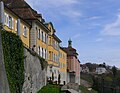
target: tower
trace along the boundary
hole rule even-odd
[[[72,47],[72,40],[70,38],[68,42],[68,47]]]

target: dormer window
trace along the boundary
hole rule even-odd
[[[8,24],[9,28],[12,28],[12,18],[13,17],[9,16],[9,20]]]
[[[27,27],[25,26],[23,26],[23,34],[26,38],[27,36]]]

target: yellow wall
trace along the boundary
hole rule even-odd
[[[49,53],[49,57],[48,64],[53,64],[51,65],[59,67],[59,54],[59,49],[56,49],[53,45],[53,43],[54,41],[58,43],[59,44],[57,40],[55,38],[54,39],[52,35],[55,33],[54,29],[50,23],[48,24],[48,28],[50,31],[49,35],[49,39],[48,43],[49,41],[48,47]],[[55,54],[58,58],[57,60],[54,60],[53,58],[53,54]]]
[[[67,72],[67,56],[66,52],[64,52],[61,48],[60,50],[60,55],[59,53],[60,59],[59,57],[60,65],[60,70],[58,71],[63,72]]]
[[[48,28],[50,31],[49,35],[48,33],[44,31],[46,29],[41,29],[43,28],[39,26],[41,25],[37,25],[37,28],[43,31],[48,37],[48,43],[43,42],[41,39],[38,39],[38,33],[36,30],[37,38],[36,36],[37,41],[36,45],[37,49],[39,46],[47,50],[47,54],[48,60],[46,59],[48,62],[48,64],[53,64],[53,66],[55,66],[59,67],[59,60],[61,65],[62,63],[62,68],[60,68],[61,73],[62,72],[65,72],[66,70],[67,65],[66,67],[66,60],[67,62],[66,57],[66,53],[62,50],[60,49],[56,49],[53,45],[53,43],[54,41],[58,43],[59,44],[57,40],[51,35],[54,33],[55,33],[55,31],[51,24],[49,24]],[[20,29],[21,33],[20,31],[21,34],[20,35],[21,39],[23,42],[25,46],[30,47],[30,27],[27,23],[22,20],[21,19]],[[6,25],[5,23],[4,29],[6,30],[14,33],[17,34],[16,26],[17,28],[16,22],[18,18],[19,20],[19,17],[10,11],[6,9],[5,12],[5,14],[11,16],[13,19],[13,28],[8,27],[7,23]],[[25,36],[23,35],[24,27],[24,25],[27,29],[27,36]],[[65,57],[65,58],[61,57],[59,57],[59,53],[62,53]],[[57,58],[56,60],[53,60],[53,54],[55,54]]]
[[[52,36],[49,36],[49,45],[48,43],[49,56],[48,64],[51,64],[55,66],[59,66],[59,60],[55,61],[53,59],[53,54],[54,54],[59,57],[59,50],[55,49],[52,45],[52,41],[55,40]]]
[[[17,22],[16,24],[18,18],[19,20],[19,17],[14,14],[10,11],[6,9],[5,11],[4,9],[4,12],[6,17],[5,21],[6,20],[5,22],[4,29],[7,31],[17,34],[17,28],[16,30],[17,26]],[[30,28],[30,26],[22,20],[21,19],[20,28],[21,33],[20,31],[21,34],[20,36],[21,38],[21,39],[26,47],[29,47],[29,38],[30,34],[29,36]],[[9,17],[10,15],[13,20],[12,19],[13,24],[12,22],[12,27],[11,29],[8,25],[8,17],[7,19],[8,15]],[[27,30],[27,35],[26,38],[23,34],[23,26],[26,26]]]
[[[37,33],[37,46],[41,46],[42,48],[47,49],[47,43],[43,41],[41,40],[43,39],[38,39],[38,30]],[[42,27],[38,27],[38,29],[42,30],[42,32],[43,32],[47,35],[49,34],[47,33],[42,29],[40,28]],[[41,38],[41,37],[40,36],[40,38]]]
[[[40,24],[37,25],[36,23],[36,28],[37,28],[37,31],[36,31],[36,39],[37,39],[37,42],[36,43],[37,45],[36,46],[37,47],[37,52],[39,52],[38,50],[38,47],[43,48],[44,50],[46,50],[46,54],[45,55],[46,55],[46,58],[45,57],[43,57],[47,61],[48,60],[48,34],[47,31],[45,31],[45,29],[44,30],[42,26],[40,26]],[[46,38],[45,40],[42,40],[42,32],[44,33],[44,38]],[[38,38],[38,35],[40,35],[40,38]],[[41,54],[38,53],[42,57]],[[43,51],[40,51],[40,53]],[[39,33],[38,31],[40,31]],[[47,36],[45,37],[45,35]],[[46,37],[47,37],[47,38]]]
[[[29,27],[26,25],[25,24],[25,23],[21,21],[21,26],[20,24],[21,28],[21,36],[20,34],[21,39],[23,42],[25,46],[29,48],[30,46],[30,27]],[[27,27],[27,36],[24,36],[23,34],[24,28],[25,25]]]

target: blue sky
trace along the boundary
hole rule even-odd
[[[115,65],[119,67],[120,67],[120,0],[26,0],[33,8],[43,15],[43,19],[44,17],[46,21],[47,22],[51,21],[53,24],[57,32],[56,34],[59,36],[62,41],[62,46],[67,46],[68,39],[71,38],[73,42],[73,48],[74,46],[77,50],[79,54],[79,58],[81,62],[82,63],[91,62],[98,63],[102,63],[104,62],[110,65]]]

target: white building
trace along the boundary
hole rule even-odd
[[[106,73],[107,70],[103,67],[97,67],[95,72],[97,73],[95,74],[102,74]]]
[[[81,65],[80,69],[81,67],[81,72],[84,73],[89,73],[89,68],[85,65]]]

